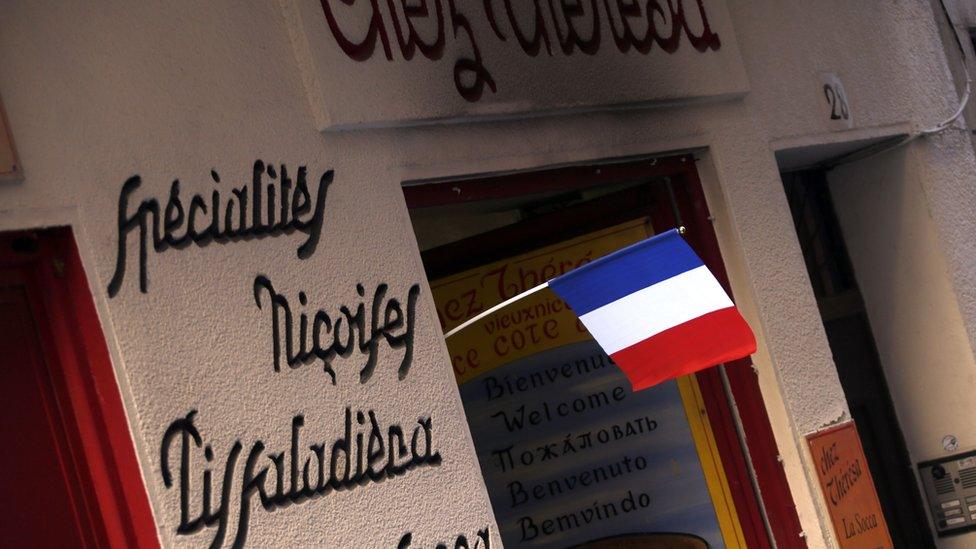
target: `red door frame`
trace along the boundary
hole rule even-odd
[[[672,157],[544,169],[495,176],[487,175],[458,180],[423,183],[405,182],[404,189],[405,200],[411,209],[590,187],[602,183],[649,180],[664,176],[671,178],[670,190],[661,184],[653,191],[657,199],[650,201],[652,223],[657,231],[677,226],[676,213],[688,230],[685,237],[731,295],[731,291],[693,156],[681,155]],[[776,445],[751,360],[745,359],[724,365],[730,389],[742,426],[760,494],[755,493],[726,389],[718,368],[711,368],[696,375],[706,403],[706,408],[746,540],[750,547],[770,547],[757,497],[761,497],[776,545],[783,548],[806,547],[804,539],[800,537],[801,528]],[[489,246],[478,251],[482,261],[498,260],[509,248],[494,250]],[[449,245],[435,252],[446,256],[453,255]],[[444,263],[437,258],[424,256],[436,264]],[[437,278],[445,273],[429,273],[428,277]],[[591,217],[599,217],[601,212],[593,211]]]
[[[51,374],[53,394],[62,413],[70,458],[81,466],[80,481],[82,491],[94,496],[84,500],[86,514],[100,521],[109,547],[159,547],[159,540],[115,374],[91,293],[71,230],[67,227],[0,234],[0,267],[5,274],[0,283],[12,283],[25,288],[44,348],[44,360]]]

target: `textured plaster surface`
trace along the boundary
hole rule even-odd
[[[325,439],[337,431],[344,406],[372,407],[383,420],[407,425],[421,415],[433,415],[435,439],[445,463],[378,484],[269,513],[253,512],[249,542],[257,546],[392,546],[407,529],[426,546],[494,523],[434,313],[399,183],[406,179],[511,170],[693,148],[707,150],[699,166],[737,298],[761,343],[756,360],[760,384],[809,546],[834,546],[803,435],[848,417],[847,410],[802,261],[772,151],[777,141],[818,145],[903,127],[929,126],[953,110],[956,100],[928,4],[907,1],[821,2],[731,0],[727,5],[751,90],[743,99],[721,103],[415,128],[319,133],[282,6],[269,2],[158,3],[45,6],[24,2],[5,5],[0,28],[0,87],[27,178],[20,184],[0,186],[0,228],[73,223],[112,352],[163,543],[205,546],[210,535],[174,536],[179,514],[176,494],[161,485],[158,446],[165,426],[194,407],[199,410],[198,426],[219,453],[239,437],[246,445],[260,437],[270,448],[287,449],[290,417],[304,412],[308,439]],[[121,293],[111,300],[104,292],[115,262],[115,215],[121,182],[138,172],[145,182],[136,197],[165,197],[173,178],[182,180],[184,192],[210,193],[209,170],[219,170],[226,188],[248,182],[254,159],[307,167],[313,181],[326,169],[335,169],[319,250],[305,262],[294,257],[301,234],[150,255],[150,293],[139,294],[132,265]],[[332,309],[356,299],[354,284],[390,283],[392,295],[404,296],[410,283],[422,284],[414,367],[405,382],[394,381],[400,354],[383,349],[375,378],[366,386],[357,384],[358,358],[339,364],[337,387],[315,366],[275,374],[271,369],[267,312],[254,307],[250,283],[263,272],[288,296],[306,290],[311,303]],[[976,315],[972,251],[973,154],[966,138],[928,140],[910,159],[924,192],[913,194],[916,206],[931,209],[934,230],[971,347]],[[843,79],[855,116],[855,131],[833,132],[825,119],[819,72],[834,71]],[[928,414],[933,422],[953,412],[939,409]]]
[[[434,442],[445,460],[440,467],[416,469],[401,477],[268,513],[253,510],[248,544],[255,546],[395,546],[403,532],[413,531],[416,542],[428,546],[495,525],[426,288],[422,292],[413,369],[404,382],[395,381],[401,353],[382,346],[376,373],[369,385],[358,384],[359,355],[338,363],[338,385],[332,387],[319,365],[273,373],[268,313],[254,307],[251,285],[256,274],[263,273],[292,298],[304,289],[312,302],[333,311],[341,304],[356,302],[355,284],[390,283],[390,294],[405,299],[409,284],[425,282],[397,181],[389,173],[391,146],[385,138],[350,147],[342,137],[321,135],[312,125],[278,4],[261,2],[190,5],[117,3],[52,9],[29,3],[4,7],[2,93],[12,115],[23,162],[30,166],[24,183],[0,189],[2,210],[77,208],[79,243],[103,313],[104,329],[113,336],[115,365],[127,388],[126,402],[163,544],[206,546],[213,532],[177,537],[178,493],[162,488],[158,448],[166,425],[194,408],[200,411],[196,424],[221,460],[234,440],[240,439],[247,450],[257,438],[276,451],[287,450],[292,415],[305,413],[305,441],[330,441],[341,432],[344,406],[374,409],[383,424],[400,423],[407,429],[421,416],[433,416]],[[338,173],[329,195],[322,238],[315,255],[303,262],[294,256],[302,234],[150,255],[150,293],[139,294],[135,266],[131,263],[120,295],[108,300],[104,290],[114,267],[116,201],[122,182],[136,172],[144,178],[137,197],[166,196],[172,179],[180,178],[184,190],[210,195],[210,169],[219,171],[225,188],[250,181],[251,164],[258,158],[295,168],[306,164],[313,182],[330,167]]]

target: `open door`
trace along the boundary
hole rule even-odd
[[[897,417],[860,289],[835,212],[825,173],[819,169],[781,174],[814,294],[816,298],[827,338],[852,417],[858,426],[857,430],[893,543],[897,547],[926,548],[936,546],[927,526],[923,501],[913,473],[906,444]]]
[[[771,547],[771,535],[779,547],[803,547],[799,524],[779,463],[756,381],[748,360],[711,369],[636,394],[584,331],[565,319],[557,298],[543,290],[536,299],[490,317],[447,343],[475,444],[506,546],[559,546],[584,544],[598,548],[624,542],[643,547],[676,546]],[[729,288],[691,156],[556,169],[435,184],[411,184],[404,189],[442,324],[449,329],[487,307],[560,273],[586,256],[592,259],[647,236],[684,224],[687,239],[722,283]],[[643,466],[614,483],[614,466],[628,470],[640,458]],[[649,511],[622,513],[645,495]],[[647,436],[632,420],[637,417],[661,436]],[[731,397],[737,403],[744,433],[738,431]],[[584,442],[589,433],[591,453],[570,447]],[[742,444],[743,433],[749,441],[748,453]]]

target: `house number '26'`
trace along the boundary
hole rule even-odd
[[[827,102],[830,108],[830,120],[844,120],[846,121],[850,119],[850,114],[846,98],[842,87],[836,84],[828,83],[823,84],[823,91]]]

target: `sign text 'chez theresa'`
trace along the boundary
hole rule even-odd
[[[815,462],[821,488],[840,548],[857,548],[888,549],[893,547],[886,523],[855,424],[851,421],[808,435],[807,440]]]
[[[473,116],[503,116],[534,111],[544,112],[678,101],[741,95],[748,87],[724,0],[456,0],[291,0],[283,4],[299,63],[304,73],[310,101],[321,129],[376,125],[402,125]]]
[[[415,469],[440,466],[442,458],[434,439],[433,420],[429,413],[407,424],[382,421],[376,410],[348,407],[335,419],[335,435],[310,444],[302,439],[305,414],[292,416],[288,449],[274,452],[261,440],[253,440],[246,449],[242,442],[209,441],[196,419],[203,414],[194,409],[172,421],[163,432],[159,450],[159,462],[164,488],[177,488],[180,512],[176,535],[193,535],[212,528],[211,547],[221,547],[230,535],[234,548],[245,545],[252,509],[269,512],[317,500],[339,491],[352,491],[404,475]],[[250,182],[223,191],[220,187],[221,176],[213,169],[207,191],[185,195],[180,180],[172,180],[167,197],[144,196],[136,204],[143,180],[138,174],[131,177],[121,187],[118,204],[116,266],[107,288],[110,298],[120,295],[130,262],[138,269],[138,288],[142,294],[150,291],[150,255],[213,245],[233,245],[253,239],[303,233],[296,254],[301,261],[310,258],[317,249],[326,215],[327,192],[334,179],[332,170],[325,171],[312,186],[304,165],[290,173],[286,165],[274,166],[257,159],[252,166]],[[367,384],[373,377],[383,348],[400,353],[396,380],[406,379],[412,365],[418,284],[408,287],[404,303],[382,282],[369,291],[362,282],[354,284],[357,303],[322,309],[312,304],[305,290],[292,297],[277,290],[268,274],[257,273],[250,284],[241,285],[267,320],[270,367],[276,372],[319,363],[329,384],[337,385],[336,365],[358,360],[358,383]],[[463,533],[454,539],[454,547],[491,547],[488,527],[477,531],[470,541]],[[408,532],[388,544],[403,549],[414,545],[414,532]],[[223,452],[223,472],[214,465]],[[134,249],[138,258],[129,259]]]

